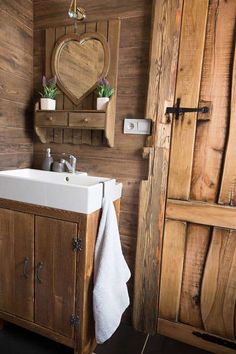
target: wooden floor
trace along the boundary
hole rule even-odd
[[[207,354],[208,352],[200,350],[162,336],[145,336],[147,335],[135,331],[128,326],[122,325],[113,336],[111,339],[104,344],[97,347],[94,354]],[[0,353],[3,354],[73,354],[73,350],[60,345],[45,338],[15,326],[7,324],[3,331],[0,332]]]

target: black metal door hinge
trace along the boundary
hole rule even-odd
[[[82,251],[83,247],[82,246],[82,240],[80,239],[75,239],[75,237],[72,241],[72,247],[75,252]]]
[[[80,323],[80,319],[78,315],[76,315],[72,314],[70,318],[70,324],[71,326],[78,327]]]
[[[231,349],[236,349],[236,343],[229,341],[225,339],[220,338],[216,336],[205,333],[197,332],[199,331],[193,331],[192,334],[206,341],[220,345]]]
[[[178,98],[175,106],[173,107],[167,107],[165,113],[166,115],[173,114],[178,121],[179,117],[184,115],[184,113],[192,113],[190,112],[196,113],[198,112],[203,114],[208,113],[209,113],[209,107],[205,106],[196,108],[180,107],[180,99]]]

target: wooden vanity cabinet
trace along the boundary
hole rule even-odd
[[[8,321],[45,336],[51,339],[73,348],[75,354],[91,354],[95,346],[92,301],[93,275],[93,255],[100,217],[100,210],[88,215],[75,213],[8,200],[0,199],[0,320]],[[115,205],[118,213],[119,201],[115,201]]]

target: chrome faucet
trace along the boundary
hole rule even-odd
[[[71,155],[69,155],[69,161],[68,161],[64,158],[65,154],[63,154],[63,158],[59,161],[62,163],[64,163],[69,173],[74,173],[76,172],[76,168],[77,160],[75,156]]]

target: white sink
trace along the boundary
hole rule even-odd
[[[31,169],[17,169],[19,170],[0,171],[0,198],[13,200],[61,209],[80,213],[89,214],[101,208],[103,195],[107,196],[114,201],[121,197],[122,187],[122,183],[117,183],[115,179],[88,176],[87,173],[75,173],[77,174],[49,172]]]

